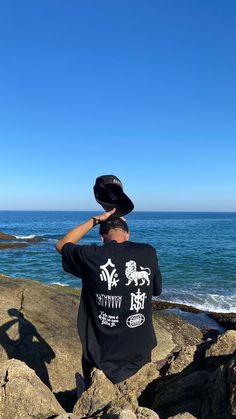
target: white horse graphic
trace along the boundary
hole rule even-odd
[[[141,286],[145,284],[146,281],[148,286],[150,285],[150,281],[149,277],[151,273],[151,271],[149,267],[145,268],[140,266],[141,271],[137,271],[137,265],[135,261],[131,260],[131,261],[126,262],[126,265],[125,274],[128,280],[128,282],[124,285],[130,285],[133,281],[136,286]],[[138,282],[141,281],[141,283]]]

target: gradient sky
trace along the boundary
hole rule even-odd
[[[73,0],[35,0],[9,1],[1,2],[0,11],[0,140],[1,159],[0,168],[0,209],[67,210],[101,210],[94,198],[92,189],[96,177],[102,174],[115,174],[123,181],[125,191],[134,202],[137,210],[236,211],[236,4],[235,0]]]

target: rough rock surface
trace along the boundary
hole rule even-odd
[[[157,347],[153,349],[152,356],[152,362],[166,360],[168,356],[174,352],[187,345],[195,345],[200,344],[203,338],[203,333],[196,327],[184,321],[180,316],[163,311],[163,312],[158,311],[153,313],[153,322],[157,337],[158,343]]]
[[[64,412],[64,411],[52,393],[45,384],[42,383],[33,370],[27,367],[23,362],[13,359],[0,364],[0,419],[6,419],[10,418],[19,419],[44,419]]]
[[[35,281],[14,279],[0,274],[0,378],[1,382],[0,419],[18,419],[58,417],[60,419],[104,418],[123,419],[134,418],[143,419],[160,417],[160,419],[174,418],[229,419],[236,416],[236,386],[235,331],[231,330],[220,335],[218,330],[203,331],[185,321],[178,315],[165,311],[157,311],[153,315],[158,344],[152,355],[153,362],[145,366],[135,375],[116,385],[110,382],[102,372],[97,369],[93,369],[92,384],[76,403],[75,372],[81,372],[81,347],[77,330],[77,318],[79,298],[73,291],[43,285]],[[7,395],[13,394],[13,382],[16,387],[21,383],[21,389],[27,389],[20,397],[17,405],[14,397],[6,399]],[[47,408],[54,410],[42,416],[37,411],[39,397],[44,407],[44,400],[48,399]],[[57,400],[66,407],[65,411],[58,405]],[[21,382],[28,376],[26,385]],[[50,389],[56,394],[56,400]],[[27,416],[31,412],[34,416]],[[37,375],[29,367],[35,371]]]
[[[102,371],[94,368],[92,374],[92,383],[88,390],[84,392],[76,404],[73,411],[74,414],[79,417],[88,417],[93,415],[98,412],[102,411],[110,402],[118,397],[118,393],[115,387]]]
[[[209,380],[206,384],[203,390],[204,397],[202,406],[201,411],[201,418],[205,419],[212,418],[230,419],[231,418],[236,417],[236,358],[234,357],[228,364],[218,367],[212,374]]]
[[[16,240],[16,237],[12,235],[6,234],[8,233],[0,232],[0,240],[5,240],[3,241],[12,240]]]
[[[79,302],[77,296],[67,294],[65,291],[53,287],[40,284],[35,281],[15,279],[3,276],[0,280],[0,362],[12,358],[16,358],[26,363],[30,368],[34,369],[41,380],[56,393],[70,391],[76,388],[75,379],[75,373],[81,370],[81,347],[77,330],[77,317]]]
[[[13,249],[20,248],[24,248],[28,246],[28,244],[26,243],[0,243],[0,250]]]
[[[137,399],[149,384],[153,382],[160,375],[154,364],[149,363],[133,376],[126,380],[120,383],[115,385],[107,378],[103,372],[95,368],[93,369],[92,376],[92,382],[89,388],[82,395],[75,405],[73,412],[74,415],[80,418],[87,417],[91,417],[99,415],[103,415],[108,418],[117,417],[117,418],[136,417],[141,419],[150,418],[158,418],[158,415],[150,409],[139,406]]]
[[[216,342],[211,345],[210,347],[206,352],[206,357],[217,356],[233,355],[236,351],[236,331],[234,330],[229,330],[224,334],[218,337]]]

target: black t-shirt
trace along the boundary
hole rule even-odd
[[[104,371],[110,380],[117,383],[132,375],[145,364],[150,361],[151,351],[157,343],[152,321],[152,311],[151,300],[153,295],[159,295],[161,291],[161,275],[158,265],[155,249],[150,245],[127,241],[122,243],[112,241],[102,246],[95,245],[77,245],[67,242],[62,249],[62,261],[64,270],[82,279],[82,289],[78,320],[78,328],[83,350],[83,355],[91,364]]]

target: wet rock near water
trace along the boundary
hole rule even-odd
[[[154,311],[159,311],[171,309],[178,309],[184,313],[203,314],[216,321],[225,329],[229,330],[231,329],[236,330],[236,313],[219,313],[210,311],[206,312],[190,305],[159,300],[155,300],[152,302],[153,310]],[[210,326],[206,325],[206,328]]]
[[[13,249],[23,248],[28,247],[28,244],[26,243],[0,243],[0,250]]]
[[[30,243],[37,243],[43,241],[43,238],[38,236],[26,238],[22,238],[2,232],[0,232],[0,250],[12,249],[23,248],[27,247]]]
[[[81,364],[82,351],[77,330],[77,316],[80,298],[71,290],[43,285],[35,281],[14,279],[0,274],[0,419],[56,418],[61,419],[101,418],[126,419],[132,418],[145,419],[159,419],[176,418],[229,419],[236,416],[236,331],[230,330],[221,334],[216,330],[203,330],[189,323],[179,316],[166,309],[153,312],[153,320],[159,346],[153,350],[152,361],[130,378],[116,385],[109,381],[103,372],[94,368],[91,386],[83,393],[78,401],[75,377],[76,372],[82,373]]]

